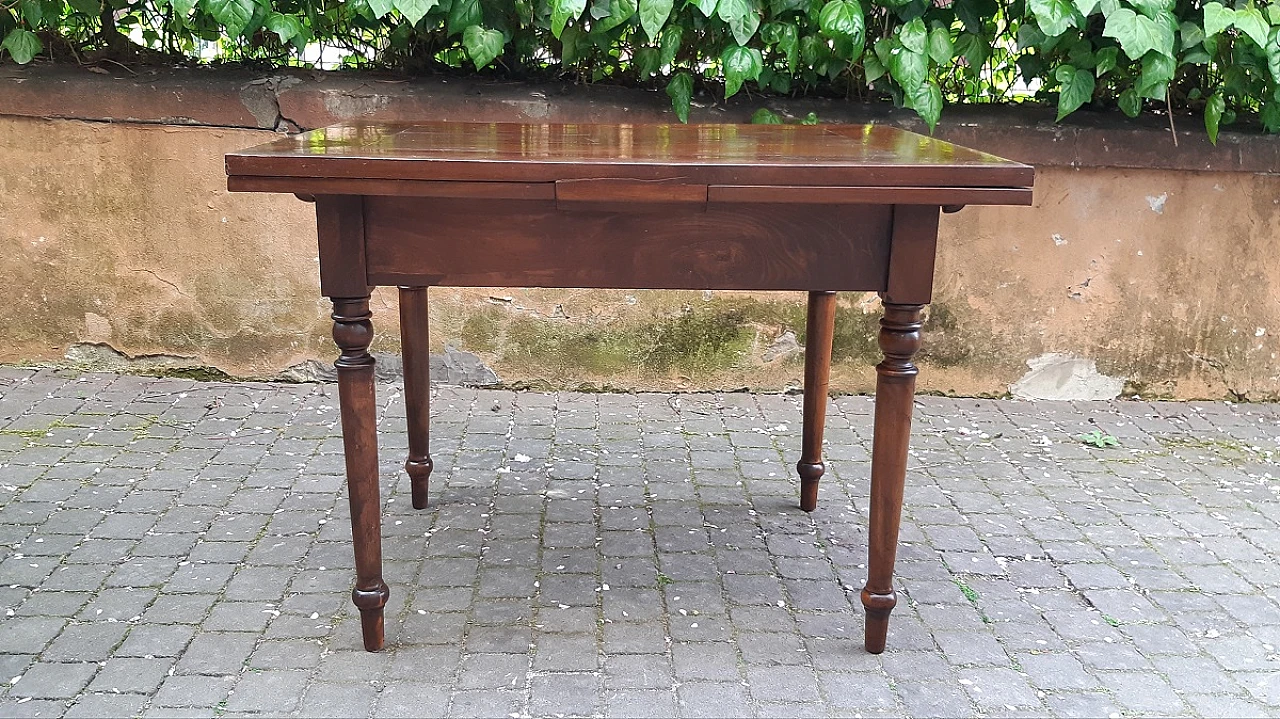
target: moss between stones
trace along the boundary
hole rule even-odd
[[[648,375],[709,373],[744,366],[758,340],[766,343],[789,329],[804,343],[806,310],[802,298],[794,302],[764,301],[748,297],[719,297],[703,303],[683,305],[675,314],[656,311],[649,317],[638,321],[591,325],[514,313],[501,307],[489,307],[470,313],[459,330],[466,349],[500,355],[497,361],[520,370],[557,370],[607,375],[639,369]],[[833,361],[878,362],[880,354],[875,340],[879,315],[863,313],[858,307],[842,304],[837,309],[833,346]]]

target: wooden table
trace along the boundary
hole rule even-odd
[[[322,294],[332,299],[342,426],[356,568],[353,601],[360,611],[365,648],[375,652],[384,644],[383,609],[390,593],[382,577],[378,472],[370,295],[373,285],[399,286],[409,440],[407,462],[414,508],[425,508],[430,473],[427,290],[429,286],[787,290],[808,291],[802,452],[798,467],[801,510],[816,509],[837,291],[877,291],[883,300],[870,489],[869,578],[860,596],[867,613],[865,644],[870,653],[884,651],[890,612],[897,603],[892,581],[905,477],[923,307],[930,301],[939,213],[969,205],[1029,205],[1033,168],[887,126],[502,124],[433,122],[341,125],[307,132],[225,157],[231,191],[293,193],[316,204]]]

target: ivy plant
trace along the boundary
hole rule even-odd
[[[518,78],[564,77],[575,81],[627,84],[664,90],[680,120],[686,121],[697,91],[711,92],[720,97],[810,95],[888,101],[915,111],[932,130],[947,104],[1037,102],[1056,106],[1059,121],[1084,107],[1115,108],[1133,117],[1145,112],[1199,112],[1210,140],[1240,115],[1255,117],[1268,132],[1280,132],[1280,6],[1248,0],[903,0],[0,0],[0,59],[26,65],[38,58],[122,62],[237,62],[276,66],[328,63],[416,72],[480,72]]]

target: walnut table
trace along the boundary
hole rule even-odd
[[[789,290],[808,292],[802,452],[798,467],[801,509],[814,511],[823,467],[821,452],[837,291],[878,291],[883,301],[871,471],[869,578],[860,596],[866,612],[865,649],[882,652],[895,596],[892,580],[904,484],[923,307],[930,301],[939,213],[968,205],[1029,205],[1033,175],[1031,167],[886,126],[505,124],[427,122],[341,125],[308,132],[226,156],[229,190],[292,193],[316,203],[322,293],[332,300],[342,426],[356,565],[354,602],[361,612],[365,649],[378,651],[384,643],[383,608],[390,593],[382,577],[379,498],[370,294],[373,285],[399,286],[409,436],[408,471],[414,508],[426,507],[429,473],[427,287],[432,286]]]

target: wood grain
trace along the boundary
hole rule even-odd
[[[816,509],[820,479],[826,471],[822,458],[822,446],[826,414],[836,303],[836,293],[829,291],[812,291],[808,296],[806,327],[802,443],[802,452],[796,468],[801,481],[800,509],[809,513]]]
[[[917,368],[911,360],[920,348],[923,306],[886,303],[878,341],[885,358],[877,367],[877,379],[871,477],[868,580],[860,596],[867,615],[864,638],[866,651],[877,654],[883,652],[886,646],[889,616],[898,601],[893,586],[893,572],[896,556],[907,465]]]
[[[806,290],[815,286],[839,290],[883,290],[888,261],[890,210],[881,206],[810,206],[782,210],[743,205],[696,211],[677,204],[662,212],[627,213],[584,207],[566,213],[539,203],[505,203],[500,213],[477,202],[371,197],[365,203],[369,279],[376,284],[473,286],[578,287],[612,288]]]
[[[693,185],[775,185],[965,187],[1030,187],[1034,173],[1031,167],[885,125],[740,125],[624,124],[618,125],[419,122],[415,123],[347,124],[312,131],[226,156],[228,175],[309,178],[533,182],[609,177],[647,180],[674,179]]]

